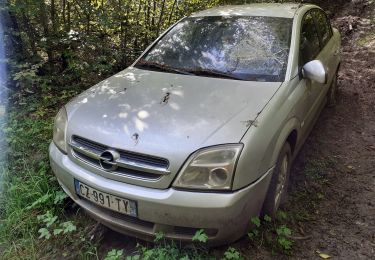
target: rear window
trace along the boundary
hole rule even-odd
[[[239,16],[229,17],[193,17],[187,18],[180,22],[155,44],[139,62],[150,62],[193,73],[197,71],[205,71],[209,70],[228,74],[242,80],[261,81],[284,81],[287,66],[291,37],[292,19],[273,17],[249,17]]]

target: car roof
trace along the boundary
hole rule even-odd
[[[191,17],[217,16],[261,16],[276,17],[293,18],[298,8],[302,6],[301,4],[290,3],[286,4],[276,3],[260,3],[258,4],[234,5],[221,6],[208,9],[203,11],[197,12],[192,14]]]

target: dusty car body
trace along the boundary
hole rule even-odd
[[[228,243],[241,237],[247,230],[251,218],[260,214],[274,214],[285,197],[291,163],[309,133],[327,100],[333,104],[336,91],[336,77],[340,62],[339,52],[341,43],[339,32],[332,28],[324,12],[316,5],[276,4],[253,4],[249,5],[219,7],[196,13],[172,26],[153,43],[132,66],[82,93],[61,109],[55,120],[54,139],[49,150],[52,169],[65,192],[94,218],[117,231],[145,239],[152,239],[157,232],[162,232],[169,238],[190,241],[197,230],[204,229],[212,244]],[[235,43],[229,36],[222,35],[221,51],[205,51],[210,66],[227,66],[220,53],[238,48],[232,73],[208,69],[192,70],[189,64],[197,61],[183,58],[183,62],[176,62],[175,56],[185,51],[175,51],[173,45],[187,37],[191,43],[196,36],[185,36],[183,28],[190,23],[209,35],[216,25],[239,24],[236,29],[255,24],[268,31],[263,34],[269,46],[277,46],[273,43],[281,38],[284,43],[281,49],[261,47],[250,55],[251,47],[255,47],[251,39],[242,43],[240,35]],[[249,76],[246,69],[249,63],[264,66]],[[278,56],[267,60],[267,64],[254,58],[270,55]],[[258,71],[271,71],[264,78]],[[286,23],[275,31],[275,24]],[[197,63],[202,64],[202,50]],[[189,46],[176,46],[189,50]],[[175,62],[175,67],[166,65]]]

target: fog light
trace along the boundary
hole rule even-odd
[[[210,171],[209,180],[209,184],[217,186],[222,185],[227,181],[228,175],[228,171],[224,168],[215,168]]]

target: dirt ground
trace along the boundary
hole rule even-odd
[[[338,102],[335,108],[325,108],[311,134],[296,160],[292,171],[291,188],[292,199],[300,190],[310,189],[321,192],[323,199],[309,212],[313,214],[307,221],[295,223],[294,230],[298,230],[302,239],[297,239],[292,256],[280,256],[275,258],[319,259],[318,252],[326,253],[334,259],[375,259],[375,28],[374,23],[375,15],[374,8],[375,4],[365,0],[337,1],[336,6],[332,6],[331,1],[322,1],[322,6],[327,6],[333,17],[333,24],[341,31],[343,42],[341,68],[339,72],[339,85]],[[324,187],[311,187],[317,183],[307,181],[303,172],[308,161],[328,161],[333,162],[329,169],[322,173],[326,181]],[[137,241],[108,230],[103,233],[99,253],[103,253],[110,248],[121,247],[127,249],[134,248]],[[248,245],[240,250],[246,259],[268,259],[276,257],[262,249],[249,249]],[[284,211],[297,211],[310,205],[297,199],[298,203],[290,203]],[[246,243],[240,241],[234,246],[240,246]]]

